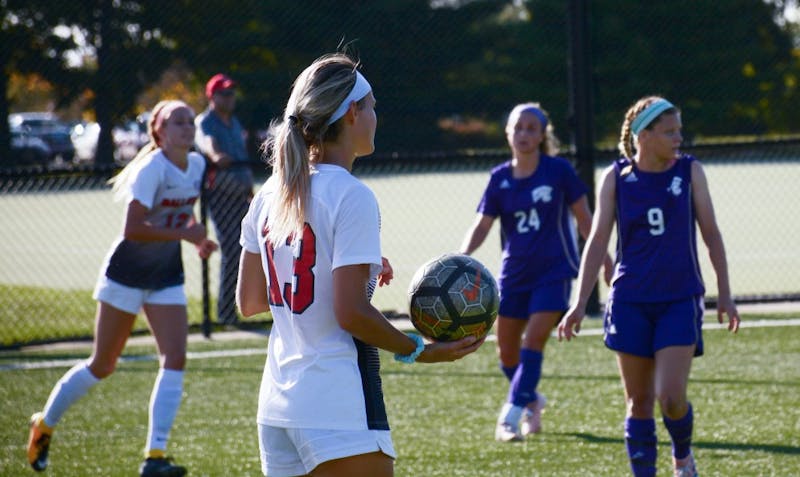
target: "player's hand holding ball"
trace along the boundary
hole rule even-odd
[[[457,360],[477,350],[485,341],[485,337],[478,338],[472,335],[468,335],[456,341],[440,342],[427,343],[424,350],[416,360],[417,362],[430,363],[452,361]]]

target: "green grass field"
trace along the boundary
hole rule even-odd
[[[398,457],[395,468],[397,477],[426,476],[629,476],[622,436],[624,405],[613,354],[603,347],[601,337],[588,335],[570,343],[549,343],[540,390],[548,397],[543,433],[517,445],[493,442],[493,424],[508,387],[497,367],[493,342],[488,342],[476,353],[456,363],[403,365],[382,354],[384,389]],[[800,346],[796,327],[744,327],[737,336],[721,330],[706,330],[706,356],[695,360],[689,392],[696,412],[694,450],[703,477],[786,477],[800,475]],[[188,361],[184,400],[171,437],[169,452],[190,469],[191,476],[260,476],[255,420],[258,388],[263,367],[266,338],[232,342],[221,340],[190,343],[190,353],[253,350],[241,356],[195,358]],[[147,402],[157,367],[151,346],[129,346],[115,374],[97,386],[65,415],[53,439],[48,476],[134,475],[141,457],[147,423]],[[51,388],[67,367],[8,371],[10,364],[86,358],[90,350],[61,348],[0,352],[0,446],[0,476],[33,475],[24,458],[28,416],[43,406]],[[659,475],[670,475],[669,438],[659,422]],[[599,320],[588,320],[587,328],[598,328]],[[764,316],[745,316],[748,322]]]
[[[90,296],[101,263],[122,224],[123,204],[114,201],[108,189],[15,194],[0,194],[0,327],[0,346],[32,340],[89,335],[93,328],[94,303]],[[800,235],[800,220],[781,205],[794,203],[800,176],[800,162],[772,163],[710,163],[705,166],[726,245],[733,293],[738,296],[798,292],[800,288],[800,250],[792,239]],[[383,253],[394,266],[395,282],[377,292],[373,302],[382,310],[404,313],[407,308],[406,288],[417,268],[432,257],[458,249],[465,233],[475,218],[475,209],[488,178],[488,170],[459,171],[451,170],[416,173],[369,174],[361,177],[375,192],[381,205]],[[201,283],[200,262],[191,246],[185,246],[186,291],[190,298],[190,318],[195,324],[201,321]],[[474,253],[495,274],[500,266],[499,232],[497,224],[482,247]],[[705,247],[700,243],[699,258],[710,296],[716,296],[716,284]],[[219,257],[216,253],[210,261],[212,300],[217,294]],[[606,289],[601,285],[601,297],[605,296]]]

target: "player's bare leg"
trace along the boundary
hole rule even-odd
[[[96,378],[101,379],[107,377],[113,373],[135,322],[136,315],[121,310],[103,302],[98,302],[98,309],[95,327],[95,335],[92,354],[89,360],[89,369]]]
[[[309,475],[312,477],[392,477],[394,474],[394,459],[379,451],[370,453],[357,455],[325,462],[317,466]]]
[[[519,363],[519,356],[522,343],[521,339],[527,326],[527,321],[523,319],[510,318],[502,316],[498,316],[496,321],[497,349],[499,359],[503,367],[516,367]]]
[[[694,477],[697,473],[693,455],[691,451],[691,441],[693,430],[693,412],[687,397],[687,390],[690,371],[695,349],[694,345],[688,346],[673,346],[662,349],[656,352],[655,363],[655,394],[663,415],[663,421],[672,439],[673,462],[675,474],[684,477]]]

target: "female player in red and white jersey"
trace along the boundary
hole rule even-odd
[[[93,296],[98,302],[93,352],[89,360],[76,365],[61,378],[53,389],[43,410],[32,417],[28,448],[28,461],[36,471],[47,468],[49,445],[54,428],[68,408],[100,380],[112,374],[134,324],[138,312],[143,309],[156,342],[160,359],[160,369],[151,394],[145,458],[140,469],[140,476],[183,476],[187,469],[171,463],[165,456],[168,436],[179,407],[182,394],[188,325],[181,248],[182,239],[193,243],[201,257],[206,258],[217,248],[216,243],[206,238],[206,228],[194,219],[194,205],[199,196],[205,162],[203,156],[191,151],[194,140],[194,113],[182,100],[161,101],[154,107],[148,127],[150,141],[139,153],[112,181],[118,197],[128,199],[122,235],[113,244],[100,274]]]
[[[381,254],[379,208],[373,192],[350,173],[355,158],[373,153],[376,126],[375,101],[370,84],[358,70],[358,64],[343,53],[318,58],[297,77],[281,121],[273,121],[264,150],[270,151],[273,174],[254,198],[242,224],[242,252],[236,302],[245,316],[269,310],[274,318],[268,345],[268,356],[261,385],[257,420],[263,473],[272,477],[307,475],[384,477],[393,475],[395,456],[381,389],[378,347],[395,353],[395,359],[406,362],[454,361],[476,350],[483,342],[472,337],[449,343],[425,344],[420,335],[400,333],[369,301],[376,278],[381,286],[392,278],[391,268]]]
[[[694,157],[680,153],[682,123],[679,109],[664,98],[649,96],[640,99],[628,109],[623,123],[620,144],[621,158],[604,171],[591,232],[582,259],[577,297],[558,329],[559,339],[570,339],[579,332],[586,304],[615,223],[617,228],[617,261],[605,313],[605,345],[616,353],[626,400],[625,441],[634,477],[656,476],[657,442],[654,415],[655,401],[659,403],[663,422],[672,440],[673,467],[675,477],[694,477],[698,476],[691,448],[693,409],[686,396],[692,358],[703,354],[702,321],[705,289],[697,259],[696,228],[700,230],[716,274],[718,291],[717,310],[719,323],[727,313],[730,331],[737,332],[740,319],[730,291],[726,255],[703,168]]]

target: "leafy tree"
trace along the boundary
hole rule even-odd
[[[160,30],[163,3],[152,0],[97,0],[85,2],[55,2],[44,0],[4,0],[5,21],[2,26],[3,44],[13,44],[17,48],[4,50],[0,60],[6,69],[41,75],[57,88],[59,103],[63,105],[86,89],[94,92],[93,105],[101,131],[97,153],[97,162],[111,162],[113,155],[111,133],[112,126],[133,108],[138,94],[157,79],[171,61],[169,38]],[[96,61],[70,66],[66,60],[68,50],[87,49],[95,55]],[[67,37],[57,36],[57,26],[72,29],[78,32]],[[8,138],[7,125],[0,126],[0,137]],[[0,114],[9,110],[4,100],[0,106]],[[1,84],[0,88],[7,91],[7,84]]]
[[[78,94],[80,83],[86,78],[67,67],[63,59],[65,52],[75,46],[69,40],[57,35],[53,29],[59,24],[58,15],[50,15],[47,7],[51,2],[39,0],[0,0],[0,42],[3,46],[0,50],[0,118],[7,118],[10,112],[9,97],[9,79],[13,73],[36,74],[51,82],[54,86],[54,95],[58,105],[63,105]],[[10,134],[8,121],[4,119],[0,123],[0,158],[10,158]]]
[[[168,34],[161,29],[161,16],[165,10],[165,3],[152,0],[96,0],[92,2],[72,4],[65,8],[61,21],[66,24],[75,26],[80,29],[88,45],[96,51],[96,69],[87,64],[91,76],[87,86],[95,93],[93,106],[101,129],[95,162],[111,163],[113,155],[111,132],[113,126],[133,109],[138,94],[155,81],[172,61],[170,40]]]
[[[312,59],[343,47],[363,60],[365,72],[376,89],[380,126],[376,140],[379,152],[504,146],[502,123],[509,108],[519,101],[537,100],[549,111],[562,140],[567,136],[567,9],[563,0],[496,1],[480,0],[375,0],[367,2],[335,2],[327,0],[94,0],[72,3],[43,0],[0,0],[4,20],[0,28],[2,44],[15,47],[0,49],[0,63],[5,71],[0,88],[5,94],[10,73],[37,73],[54,85],[61,105],[87,89],[93,91],[95,113],[103,129],[98,160],[111,161],[111,125],[134,110],[139,93],[152,86],[169,66],[178,63],[189,69],[189,89],[200,91],[207,78],[220,71],[232,75],[239,83],[241,92],[238,113],[256,142],[256,132],[265,129],[270,119],[281,114],[293,79]],[[590,4],[596,138],[614,140],[624,111],[634,99],[649,93],[663,93],[682,107],[687,132],[699,135],[757,134],[786,131],[797,123],[800,70],[790,26],[776,21],[786,0],[680,0],[643,3],[635,0],[599,0]],[[74,67],[65,63],[66,51],[83,46],[95,59]],[[7,124],[0,124],[0,154],[7,145]],[[60,24],[78,33],[65,38],[54,34]],[[0,114],[9,112],[6,94],[0,100]]]
[[[597,127],[601,136],[617,135],[625,109],[638,97],[651,93],[663,94],[681,106],[688,135],[713,135],[760,134],[787,129],[786,115],[798,105],[798,88],[785,79],[798,75],[798,63],[792,55],[792,37],[774,21],[781,11],[774,5],[758,0],[680,0],[644,3],[633,0],[601,0],[592,4],[593,34],[593,51],[595,55],[595,87]]]

